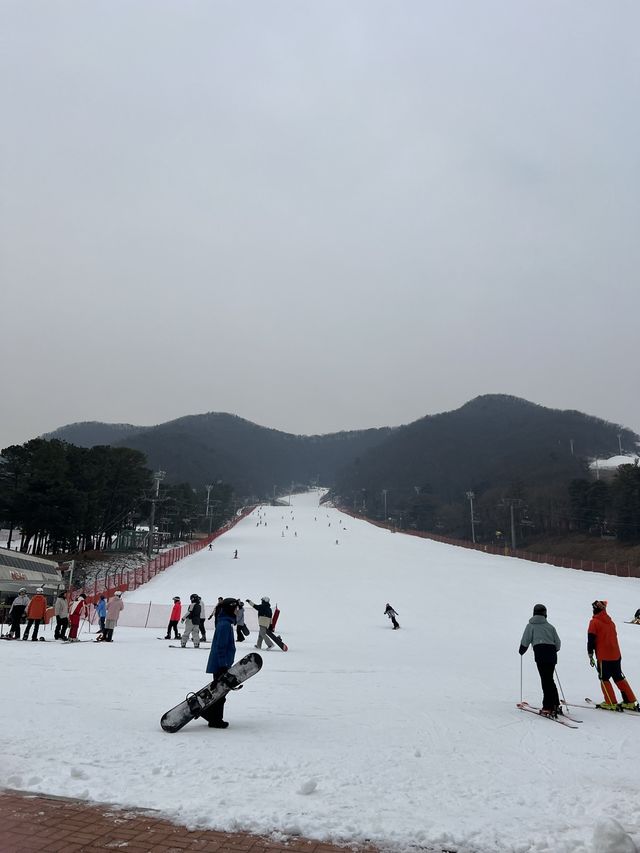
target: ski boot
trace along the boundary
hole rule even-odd
[[[636,702],[622,702],[620,707],[624,710],[628,710],[631,711],[640,712],[640,705]]]
[[[597,703],[596,706],[597,708],[610,711],[614,711],[621,712],[623,708],[619,705],[614,703],[601,702],[603,703]]]
[[[556,711],[552,709],[544,709],[544,708],[539,711],[540,715],[545,717],[554,718],[557,716]]]

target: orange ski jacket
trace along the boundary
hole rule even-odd
[[[588,654],[591,655],[595,652],[596,657],[599,661],[603,660],[608,661],[617,660],[621,659],[621,653],[617,638],[617,633],[615,625],[605,609],[593,616],[589,624],[587,648]]]

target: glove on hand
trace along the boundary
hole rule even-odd
[[[594,658],[591,654],[589,657],[589,659],[591,667],[595,667],[596,665]]]

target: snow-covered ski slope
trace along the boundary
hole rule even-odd
[[[477,853],[622,853],[636,848],[611,819],[640,841],[640,716],[580,709],[583,722],[577,732],[515,709],[520,696],[519,639],[535,603],[545,603],[562,640],[558,671],[568,701],[599,696],[599,684],[586,655],[586,630],[594,598],[606,598],[620,636],[625,674],[640,695],[640,626],[623,624],[640,605],[640,582],[491,556],[383,530],[318,505],[318,493],[291,497],[291,508],[261,507],[208,549],[189,557],[125,598],[126,602],[170,603],[173,595],[202,594],[210,612],[218,595],[257,599],[267,594],[282,610],[278,628],[291,650],[264,653],[264,670],[228,699],[225,714],[231,727],[220,732],[197,720],[175,736],[161,732],[159,718],[188,692],[205,684],[206,651],[168,649],[158,629],[117,628],[114,644],[0,643],[3,683],[1,694],[2,784],[9,787],[156,809],[186,824],[270,834],[297,833],[323,840],[370,841],[394,851],[443,849]],[[524,699],[539,704],[539,680],[530,650],[524,659]],[[395,632],[382,612],[388,601],[398,610],[401,629]],[[255,633],[237,651],[252,649]]]

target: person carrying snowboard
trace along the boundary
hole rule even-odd
[[[224,598],[215,627],[210,653],[207,664],[206,672],[213,675],[213,685],[233,664],[235,656],[234,627],[236,621],[237,599],[231,598]],[[201,711],[201,716],[208,721],[208,727],[226,729],[230,723],[222,719],[226,697],[223,697],[216,702]]]
[[[270,605],[270,600],[268,596],[263,596],[258,606],[249,599],[245,601],[256,610],[258,614],[259,633],[255,648],[260,650],[263,640],[266,642],[267,650],[274,649],[274,644],[268,636],[266,632],[270,627],[273,614]]]
[[[165,639],[171,639],[171,631],[173,630],[175,639],[180,639],[181,635],[178,631],[178,624],[180,620],[182,608],[181,601],[179,596],[175,596],[173,599],[173,606],[170,614],[170,618]]]
[[[539,672],[543,694],[543,700],[541,714],[547,716],[555,716],[562,711],[557,690],[554,679],[554,673],[557,662],[557,654],[561,646],[561,641],[554,626],[547,622],[547,607],[542,604],[536,604],[533,609],[533,615],[526,626],[520,643],[519,652],[521,656],[525,654],[530,644],[533,646],[534,658]]]
[[[617,638],[617,633],[615,625],[607,612],[607,600],[597,600],[592,603],[593,614],[588,627],[587,649],[591,666],[597,668],[604,700],[598,707],[607,710],[615,711],[620,709],[635,710],[640,710],[634,693],[621,670],[621,653]],[[622,703],[618,706],[614,690],[609,679],[614,680],[622,696]]]
[[[395,617],[399,615],[392,607],[388,602],[385,609],[384,614],[388,616],[392,622],[393,628],[394,630],[399,628],[400,626]]]
[[[200,597],[196,594],[190,595],[190,604],[188,605],[187,612],[183,618],[184,628],[182,632],[181,643],[182,648],[185,648],[190,635],[195,648],[199,647],[200,641],[199,637],[200,607]]]

